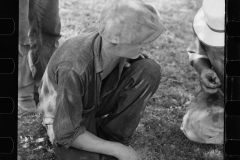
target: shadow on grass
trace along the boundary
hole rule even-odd
[[[180,129],[182,118],[184,112],[179,110],[179,108],[167,109],[165,108],[161,109],[151,106],[149,106],[146,110],[144,117],[141,122],[136,131],[131,141],[131,143],[141,156],[145,160],[151,160],[155,159],[162,160],[201,160],[199,159],[206,160],[222,160],[223,158],[222,152],[224,147],[221,145],[201,144],[188,140]]]
[[[18,113],[18,160],[53,160],[55,159],[55,155],[52,149],[52,146],[47,136],[46,129],[41,125],[42,120],[40,116],[36,114],[22,113]]]

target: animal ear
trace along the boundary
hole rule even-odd
[[[224,107],[224,100],[223,102],[224,98],[222,94],[221,96],[221,94],[217,92],[218,93],[210,94],[209,95],[207,98],[207,102],[206,100],[208,106],[210,107],[213,106]]]
[[[210,94],[207,99],[207,101],[211,103],[211,102],[215,102],[215,101],[219,100],[219,96],[218,93],[213,93],[215,94]]]

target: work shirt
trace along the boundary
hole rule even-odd
[[[102,39],[96,28],[91,28],[84,31],[79,35],[69,39],[58,48],[51,58],[43,77],[39,90],[40,95],[39,110],[43,111],[44,117],[50,117],[54,118],[53,129],[55,136],[54,144],[68,148],[74,140],[85,131],[86,127],[84,126],[85,116],[91,111],[97,108],[100,100],[116,88],[122,72],[126,58],[120,58],[120,61],[113,70],[116,76],[106,77],[102,82],[101,75],[103,68],[103,58],[101,52],[101,47]]]
[[[207,58],[211,62],[212,68],[216,73],[222,85],[221,88],[222,92],[224,89],[224,47],[215,47],[207,45],[200,41],[196,35],[195,36],[195,40],[188,49],[187,51],[189,56],[189,60],[191,65],[193,60],[199,57],[203,58]]]

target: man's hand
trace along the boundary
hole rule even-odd
[[[141,159],[136,152],[135,150],[130,147],[129,147],[118,142],[108,141],[96,136],[90,132],[86,130],[85,132],[81,134],[72,142],[71,146],[75,148],[91,152],[103,154],[112,156],[117,158],[120,160],[141,160]]]
[[[115,157],[118,158],[120,160],[141,160],[141,159],[137,153],[132,147],[128,146],[122,145],[121,149],[119,151],[117,156]]]
[[[200,83],[203,90],[208,93],[216,93],[221,86],[221,84],[219,79],[216,73],[211,69],[203,69],[200,75]]]

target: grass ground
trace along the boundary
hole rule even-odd
[[[196,143],[188,140],[181,131],[180,127],[186,107],[194,97],[194,96],[200,89],[198,81],[198,75],[188,63],[188,56],[186,52],[186,48],[193,39],[191,26],[194,16],[201,5],[201,0],[143,0],[155,6],[159,11],[166,29],[162,36],[152,43],[145,47],[145,52],[149,53],[160,65],[162,69],[162,80],[157,91],[147,104],[144,115],[131,140],[131,145],[139,154],[143,160],[223,160],[223,146],[215,145],[209,145]],[[45,129],[41,125],[41,120],[38,115],[24,114],[19,114],[18,152],[18,160],[28,160],[53,159],[55,157],[47,138]],[[60,13],[62,25],[62,36],[60,43],[82,31],[85,28],[97,25],[97,19],[101,10],[105,4],[111,0],[60,0]]]

